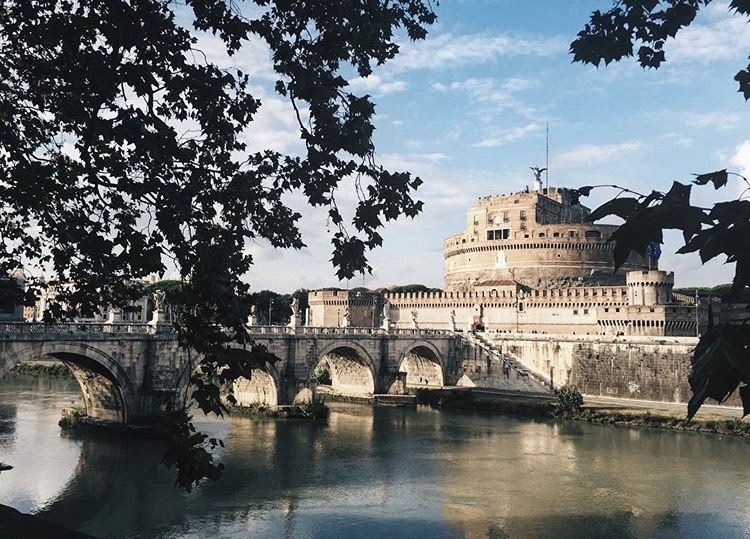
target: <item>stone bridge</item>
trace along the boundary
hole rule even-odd
[[[331,391],[345,396],[366,397],[378,393],[401,393],[408,387],[436,387],[455,384],[460,375],[463,345],[460,337],[448,331],[411,329],[387,330],[376,328],[342,328],[254,326],[249,329],[253,339],[266,347],[279,360],[253,370],[251,379],[239,381],[235,386],[235,393],[242,404],[260,403],[274,405],[292,402],[297,395],[314,383],[312,374],[318,369],[328,370],[331,381]],[[67,365],[80,384],[87,413],[90,418],[124,424],[144,422],[159,416],[167,400],[183,398],[191,369],[200,361],[196,353],[181,347],[170,325],[141,323],[2,323],[0,327],[0,377],[20,362],[47,359],[59,360]]]

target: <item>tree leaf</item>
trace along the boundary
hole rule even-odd
[[[586,221],[593,222],[597,221],[609,215],[615,215],[624,219],[627,219],[635,214],[639,206],[638,200],[634,198],[623,197],[613,199],[603,204],[592,212],[586,217]]]
[[[714,172],[702,174],[695,174],[696,178],[693,182],[698,185],[704,185],[710,182],[713,183],[715,189],[722,187],[727,184],[728,178],[728,174],[726,169],[722,169]]]

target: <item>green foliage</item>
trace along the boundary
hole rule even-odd
[[[603,13],[598,10],[593,12],[589,22],[572,43],[570,49],[575,61],[592,64],[598,66],[603,61],[605,65],[637,54],[639,64],[645,68],[658,68],[666,59],[664,47],[668,39],[676,37],[678,32],[691,24],[701,9],[708,5],[712,0],[617,0],[611,9]],[[739,90],[746,99],[750,99],[750,64],[748,67],[737,72],[734,78],[739,84]],[[750,3],[746,0],[731,0],[730,7],[735,13],[746,18],[750,18]]]
[[[313,377],[316,379],[318,384],[325,385],[332,385],[332,380],[330,370],[324,366],[319,366],[314,369],[313,373]]]
[[[583,398],[576,386],[562,386],[557,392],[557,414],[565,416],[573,416],[580,413],[584,402]]]
[[[677,252],[683,254],[697,252],[703,263],[723,255],[727,263],[735,263],[735,275],[726,299],[734,302],[750,294],[750,248],[746,238],[750,236],[750,201],[740,200],[716,203],[711,209],[694,206],[690,203],[691,186],[675,182],[668,193],[653,191],[648,195],[639,195],[635,198],[615,199],[604,204],[591,213],[588,219],[593,221],[614,214],[626,219],[608,240],[615,242],[614,256],[615,270],[623,263],[632,250],[644,255],[651,241],[661,243],[664,228],[682,230],[685,243]],[[702,336],[692,358],[689,382],[693,394],[688,405],[688,418],[692,418],[706,398],[724,402],[741,383],[750,384],[750,333],[745,326],[750,320],[749,314],[740,325],[723,323],[714,325]],[[716,189],[726,185],[726,170],[697,175],[693,183],[700,185],[712,184]],[[750,413],[750,392],[742,387],[740,393],[746,413]],[[593,187],[583,187],[578,194],[587,195]],[[750,187],[747,178],[737,175],[743,181]],[[615,204],[614,200],[627,201]]]
[[[210,438],[205,434],[197,432],[192,422],[192,418],[183,408],[170,413],[164,424],[163,435],[166,447],[162,462],[169,468],[175,466],[177,470],[176,485],[190,492],[203,478],[218,479],[223,469],[222,463],[214,464],[211,451],[218,446],[225,446],[221,440],[214,438]]]
[[[626,220],[608,240],[615,242],[614,263],[617,269],[632,250],[645,256],[647,247],[653,242],[662,243],[664,229],[676,229],[682,231],[685,244],[677,253],[698,253],[703,263],[721,257],[735,265],[735,273],[727,300],[736,302],[750,292],[750,200],[743,199],[750,190],[750,181],[743,176],[722,170],[696,175],[691,182],[698,186],[712,185],[715,190],[723,188],[733,174],[747,185],[739,199],[716,203],[710,209],[693,205],[690,200],[692,185],[675,182],[667,193],[655,191],[645,195],[621,188],[617,196],[594,211],[588,218],[593,221],[609,215],[616,215]],[[639,44],[638,60],[643,67],[658,68],[666,59],[663,49],[665,43],[693,21],[696,15],[711,0],[618,0],[607,13],[593,12],[590,21],[571,45],[573,60],[598,65],[602,60],[605,64],[633,55],[634,45]],[[707,397],[723,402],[739,386],[745,414],[750,413],[750,332],[747,328],[750,314],[731,323],[714,324],[702,335],[693,355],[689,383],[693,393],[688,406],[688,419],[692,418]],[[750,65],[735,76],[746,99],[750,98]],[[750,3],[746,0],[732,0],[729,7],[744,18],[750,17]],[[587,196],[596,185],[578,189],[578,196]],[[624,193],[637,196],[619,198]]]
[[[269,325],[269,309],[271,318],[270,325],[286,325],[289,321],[291,314],[291,303],[292,297],[288,295],[284,295],[268,290],[264,290],[250,294],[249,301],[255,306],[258,323],[262,325]]]
[[[181,307],[185,305],[188,300],[185,296],[185,283],[179,280],[167,279],[151,283],[143,287],[143,295],[150,297],[158,290],[165,292],[165,300],[167,304],[173,307]]]
[[[19,363],[10,371],[5,375],[8,377],[15,377],[17,376],[26,377],[63,378],[73,378],[71,371],[65,364],[59,363],[50,364],[30,363]]]
[[[422,39],[436,18],[429,0],[355,0],[347,2],[291,2],[247,0],[244,14],[236,3],[225,0],[196,0],[184,3],[159,0],[128,1],[10,0],[0,3],[0,199],[4,209],[0,221],[0,275],[8,275],[23,262],[27,275],[53,275],[60,294],[48,314],[50,318],[92,314],[105,304],[122,305],[141,296],[142,288],[131,284],[153,273],[163,275],[169,265],[177,268],[183,288],[176,287],[183,308],[175,327],[184,345],[200,354],[203,381],[193,393],[203,410],[222,413],[219,392],[211,387],[214,381],[242,371],[222,354],[229,343],[247,343],[245,324],[251,304],[248,284],[242,280],[253,262],[246,243],[259,238],[278,248],[304,247],[298,224],[301,215],[283,202],[291,192],[303,195],[309,205],[327,208],[332,231],[333,262],[340,279],[369,269],[366,253],[382,243],[379,228],[403,215],[415,217],[423,205],[412,197],[421,180],[403,172],[385,170],[376,160],[372,138],[374,106],[369,97],[348,92],[348,78],[364,77],[397,54],[396,31],[403,28],[409,39]],[[223,62],[251,41],[269,47],[276,78],[274,92],[290,103],[304,150],[288,155],[272,150],[249,150],[244,141],[262,104],[250,88],[251,74],[221,68],[198,50],[193,28],[217,36],[225,49],[211,54]],[[345,223],[335,201],[340,185],[353,180],[358,198],[352,223]],[[191,468],[187,459],[174,457],[181,484],[208,470],[205,459]],[[29,291],[44,286],[31,277]],[[278,315],[288,317],[286,307],[279,305]],[[186,449],[179,455],[202,456]]]
[[[750,289],[745,289],[738,295],[732,294],[732,283],[718,285],[711,287],[699,287],[677,288],[673,289],[675,293],[681,293],[689,296],[694,297],[697,291],[700,296],[706,296],[720,299],[725,302],[750,303]]]
[[[299,405],[300,410],[303,416],[312,418],[323,419],[328,417],[330,412],[329,408],[325,403],[325,397],[317,393],[312,396],[309,402],[303,403]]]
[[[438,288],[433,288],[420,284],[411,284],[407,285],[397,286],[388,289],[388,291],[392,293],[405,293],[428,292],[441,292],[442,290]]]

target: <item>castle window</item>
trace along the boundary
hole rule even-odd
[[[503,211],[503,220],[504,222],[508,222],[509,220],[509,211]]]
[[[538,237],[543,238],[545,237],[545,233],[543,232],[542,232],[538,234]]]
[[[601,232],[597,230],[586,230],[585,233],[585,238],[588,239],[601,239]]]
[[[553,238],[554,237],[556,238],[560,236],[560,233],[558,232],[554,232],[553,234]]]
[[[525,221],[526,219],[526,211],[524,210],[520,210],[520,212],[519,216],[521,221]]]
[[[569,237],[576,237],[577,234],[575,230],[569,230]]]

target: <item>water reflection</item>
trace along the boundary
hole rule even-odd
[[[44,404],[38,412],[24,411],[29,399],[20,399],[0,409],[0,416],[15,422],[15,448],[21,438],[50,446],[28,458],[41,473],[33,481],[48,481],[44,488],[35,486],[35,507],[46,518],[101,537],[256,537],[449,538],[624,537],[744,537],[750,535],[748,441],[712,438],[701,435],[601,427],[575,423],[548,423],[482,415],[337,405],[328,425],[293,422],[253,421],[246,418],[202,422],[201,428],[224,438],[227,446],[220,456],[226,467],[224,478],[187,495],[173,488],[173,475],[161,466],[159,444],[147,441],[62,437],[53,422],[47,423]],[[0,501],[23,500],[23,483],[0,476]],[[28,433],[47,432],[43,441]],[[75,449],[75,453],[60,451],[66,445]]]
[[[15,467],[0,476],[0,502],[10,505],[22,511],[29,512],[38,510],[56,496],[73,477],[75,469],[72,465],[77,462],[80,450],[78,442],[60,438],[60,432],[56,425],[60,415],[60,408],[79,398],[80,394],[77,382],[69,380],[53,380],[18,378],[0,384],[0,448],[0,460]]]

